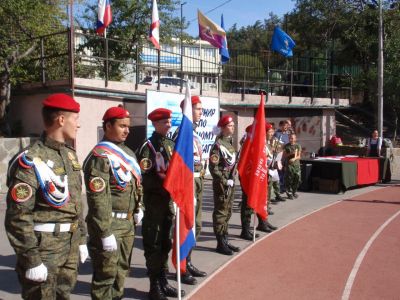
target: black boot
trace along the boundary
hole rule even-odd
[[[240,236],[242,239],[252,241],[253,239],[253,232],[248,229],[242,229]],[[258,238],[259,236],[260,235],[256,233],[255,237]]]
[[[270,230],[275,230],[279,228],[271,224],[267,221],[265,221],[266,224],[268,228],[272,229]]]
[[[162,272],[160,276],[160,282],[161,288],[165,296],[177,298],[178,296],[178,290],[170,285],[167,280],[166,276],[164,272]],[[185,295],[185,291],[183,290],[181,290],[181,297],[184,297]]]
[[[219,253],[226,255],[233,255],[233,251],[227,246],[224,240],[223,236],[217,236],[217,246],[216,251]]]
[[[224,241],[225,243],[228,247],[230,249],[234,252],[240,252],[240,248],[233,245],[229,243],[227,236],[228,235],[224,235]]]
[[[268,233],[272,232],[272,228],[271,230],[267,225],[265,221],[261,222],[260,221],[256,229],[260,231]]]
[[[148,294],[148,296],[149,300],[168,300],[162,289],[161,284],[159,278],[151,278],[150,281],[150,290]]]
[[[192,285],[196,285],[197,283],[197,281],[187,269],[185,273],[181,273],[181,282],[185,284]]]
[[[203,277],[207,276],[207,273],[203,271],[200,270],[193,265],[191,261],[191,255],[192,251],[191,250],[186,260],[187,262],[186,269],[187,267],[187,272],[189,272],[192,276],[197,277]]]

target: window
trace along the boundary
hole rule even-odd
[[[215,58],[215,49],[209,48],[204,48],[204,54],[206,57],[210,57]]]
[[[190,56],[194,57],[196,56],[200,56],[199,48],[197,47],[187,47],[187,55]]]

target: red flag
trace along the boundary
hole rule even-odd
[[[238,165],[238,169],[242,187],[248,198],[247,205],[250,207],[265,220],[267,216],[268,176],[266,145],[265,117],[264,106],[264,95],[261,96],[260,104],[253,122],[252,133],[247,138],[244,144]]]

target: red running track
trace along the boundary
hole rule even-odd
[[[209,278],[191,294],[191,299],[294,299],[298,300],[307,299],[400,299],[400,186],[384,188],[333,204],[296,221],[267,236],[230,261],[225,267]]]

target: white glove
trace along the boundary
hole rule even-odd
[[[227,182],[227,186],[233,187],[234,185],[234,181],[232,179],[228,179]]]
[[[109,236],[100,240],[102,240],[103,250],[108,251],[113,251],[117,250],[117,243],[114,235],[112,234]]]
[[[135,224],[140,224],[141,220],[142,221],[144,214],[142,209],[140,208],[139,207],[139,211],[133,215]]]
[[[48,270],[47,272],[47,268],[43,263],[38,266],[33,268],[28,269],[25,274],[26,278],[33,281],[39,282],[43,282],[47,280]]]
[[[81,263],[84,263],[89,256],[88,249],[86,245],[87,244],[82,244],[84,245],[79,245],[79,255]]]

